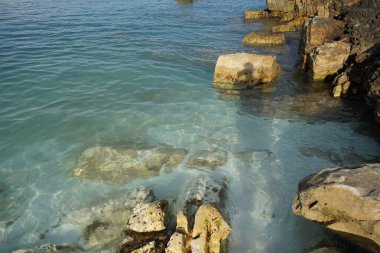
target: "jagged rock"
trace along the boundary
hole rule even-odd
[[[183,234],[176,232],[171,236],[171,237],[165,250],[166,253],[185,253],[186,251],[185,247],[186,241],[186,236]]]
[[[191,251],[193,253],[219,253],[223,242],[227,237],[231,231],[231,228],[216,208],[210,205],[202,205],[198,210],[195,216],[195,220],[194,227],[192,232]]]
[[[159,175],[160,170],[170,170],[176,167],[183,160],[187,153],[187,151],[181,149],[177,149],[167,146],[159,146],[161,147],[145,148],[134,147],[126,148],[98,147],[90,148],[84,151],[80,156],[74,169],[73,174],[74,176],[88,179],[98,179],[106,181],[110,181],[116,183],[125,183],[136,178],[147,178]]]
[[[318,80],[322,80],[329,76],[335,74],[338,70],[343,68],[343,64],[347,59],[350,53],[350,44],[341,40],[336,42],[326,43],[324,45],[316,47],[308,54],[307,62],[308,68],[311,74],[312,78]]]
[[[334,78],[333,83],[333,96],[336,97],[342,97],[346,95],[350,86],[350,82],[346,73],[344,72]]]
[[[295,0],[267,0],[267,6],[270,11],[289,12],[294,12]]]
[[[267,11],[261,10],[247,10],[245,11],[244,12],[244,18],[245,20],[249,20],[260,19],[267,18],[269,17],[269,13]]]
[[[84,251],[80,246],[67,244],[59,245],[49,244],[46,244],[42,245],[33,249],[21,249],[13,251],[11,252],[14,253],[77,253],[84,252]]]
[[[251,32],[243,38],[243,44],[252,46],[255,45],[263,45],[280,44],[284,44],[285,42],[285,38],[284,34],[273,34],[261,33]]]
[[[336,248],[333,248],[325,247],[323,248],[317,249],[310,252],[311,253],[343,253],[340,251]]]
[[[298,191],[293,201],[293,212],[306,218],[317,222],[335,231],[351,236],[357,243],[360,238],[360,246],[365,247],[373,252],[380,251],[380,164],[371,164],[355,169],[348,169],[334,168],[326,169],[305,178],[299,184]]]
[[[126,229],[141,233],[156,232],[165,230],[165,218],[166,216],[165,209],[168,203],[166,200],[161,200],[153,203],[140,203],[133,209],[133,213],[131,217],[128,222]]]
[[[137,249],[132,251],[131,253],[157,253],[158,251],[157,252],[155,241],[152,241],[148,243],[140,248]]]
[[[216,168],[224,165],[227,161],[227,152],[220,150],[216,150],[218,151],[200,151],[196,153],[191,156],[190,157],[187,163],[188,167],[193,169],[198,168],[216,169]]]
[[[305,18],[297,18],[285,24],[281,25],[279,25],[272,27],[272,32],[289,32],[299,30],[302,26],[305,20]]]
[[[182,233],[183,234],[189,234],[189,225],[188,220],[186,216],[183,212],[184,211],[180,211],[177,215],[176,220],[177,220],[176,231],[178,231]]]
[[[219,56],[216,65],[214,75],[214,87],[224,89],[240,89],[250,87],[256,85],[270,82],[278,76],[280,72],[280,67],[275,56],[266,56],[244,53],[234,53],[236,54],[231,54]]]
[[[301,68],[305,68],[306,60],[308,55],[312,50],[314,48],[322,45],[326,42],[329,42],[340,34],[343,30],[344,22],[324,17],[316,17],[307,19],[302,27],[301,38],[300,42],[299,51],[301,58],[301,62],[300,64]]]
[[[218,182],[214,179],[209,176],[202,175],[190,183],[191,186],[187,192],[185,200],[185,205],[188,206],[194,205],[199,206],[203,204],[213,203],[216,204],[221,205],[222,201],[220,197],[222,193],[223,189],[222,184]]]
[[[133,207],[140,203],[150,202],[154,200],[154,194],[150,189],[143,187],[139,187],[121,196],[112,198],[94,205],[91,207],[80,209],[66,215],[61,219],[60,226],[70,224],[81,227],[83,232],[83,237],[85,241],[84,247],[87,249],[102,249],[106,245],[111,243],[118,244],[121,239],[121,232],[127,223],[128,220],[132,214]]]

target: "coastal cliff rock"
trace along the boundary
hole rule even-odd
[[[85,150],[79,157],[76,166],[73,171],[73,176],[87,179],[108,181],[121,184],[137,178],[147,178],[155,176],[158,176],[161,170],[172,170],[183,160],[187,153],[187,150],[175,149],[169,146],[149,147],[135,147],[119,148],[109,147],[95,147]]]
[[[319,80],[323,80],[327,77],[334,75],[337,71],[343,68],[344,63],[347,59],[349,57],[351,46],[349,43],[342,41],[338,41],[336,42],[326,43],[320,46],[316,47],[308,54],[307,61],[307,68],[310,72],[313,79]]]
[[[236,54],[231,54],[219,56],[216,65],[214,75],[214,87],[222,89],[241,89],[260,84],[268,83],[274,80],[280,73],[280,66],[277,62],[277,58],[274,56],[267,56],[244,53],[234,53]]]
[[[243,44],[248,46],[261,45],[272,45],[277,44],[281,45],[285,43],[285,38],[284,34],[278,34],[272,33],[274,34],[263,33],[251,32],[243,38]]]
[[[305,178],[299,183],[298,190],[293,202],[293,212],[296,214],[317,222],[333,230],[350,237],[354,241],[358,242],[360,246],[365,247],[373,252],[380,251],[380,164],[373,164],[354,169],[346,169],[336,168],[326,169]]]

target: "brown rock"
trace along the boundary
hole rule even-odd
[[[305,18],[301,17],[299,17],[285,24],[281,25],[279,25],[272,27],[272,32],[289,32],[299,30],[302,26],[305,20]]]
[[[335,97],[339,97],[346,96],[349,88],[350,86],[350,82],[346,73],[344,72],[334,78],[333,83],[333,96]]]
[[[270,82],[278,76],[280,72],[280,67],[275,56],[266,56],[244,53],[236,53],[234,54],[223,55],[219,57],[215,67],[214,78],[214,87],[224,89],[240,89],[250,87],[256,85]]]
[[[335,74],[338,70],[342,68],[344,63],[347,59],[350,53],[350,44],[343,41],[337,41],[339,42],[325,43],[324,45],[316,47],[308,54],[307,63],[309,71],[310,70],[312,78],[318,80],[322,80],[331,75]]]
[[[295,0],[267,0],[267,5],[269,10],[272,11],[289,12],[294,12]]]
[[[244,19],[246,20],[250,20],[259,19],[268,18],[269,16],[268,12],[263,10],[248,10],[244,11]]]
[[[371,164],[355,169],[346,169],[336,168],[326,169],[305,178],[299,184],[298,191],[293,201],[293,212],[306,218],[311,220],[316,221],[330,229],[349,235],[355,236],[356,240],[361,239],[361,245],[374,252],[380,248],[380,164]]]
[[[263,45],[280,44],[284,44],[285,42],[285,38],[284,34],[273,34],[263,33],[251,32],[243,38],[243,44],[246,45],[252,46],[257,45]]]
[[[329,18],[321,17],[315,17],[306,20],[302,28],[300,46],[299,52],[301,56],[301,62],[300,64],[301,68],[305,68],[307,56],[311,51],[315,47],[323,45],[325,42],[330,41],[340,33],[344,26],[344,22],[340,21]]]

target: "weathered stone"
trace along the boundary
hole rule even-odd
[[[244,12],[244,18],[245,20],[249,20],[260,19],[267,18],[269,17],[269,13],[267,11],[263,10],[247,10],[245,11]]]
[[[118,183],[125,183],[136,178],[147,178],[159,175],[161,170],[171,170],[177,166],[182,161],[188,152],[181,149],[177,149],[167,146],[159,146],[161,147],[145,148],[132,147],[130,148],[96,147],[87,149],[81,154],[75,167],[73,173],[74,176],[88,179],[96,179]]]
[[[13,251],[11,252],[14,253],[77,253],[84,252],[84,251],[80,246],[67,244],[59,245],[49,244],[46,244],[42,245],[33,249],[21,249]]]
[[[307,56],[312,50],[314,48],[322,45],[326,42],[328,42],[339,35],[343,30],[344,22],[336,20],[330,18],[320,17],[316,17],[307,19],[302,27],[301,38],[300,44],[299,51],[301,58],[300,68],[305,68]]]
[[[132,251],[131,253],[157,253],[155,242],[156,241],[152,241],[148,243],[140,248],[137,249]]]
[[[83,232],[83,237],[85,241],[84,247],[87,249],[102,249],[104,246],[114,242],[116,245],[121,238],[121,233],[132,213],[133,207],[140,203],[150,202],[154,200],[154,193],[149,189],[144,187],[140,187],[120,196],[111,198],[104,201],[100,201],[91,207],[83,208],[67,214],[61,220],[60,225],[64,226],[69,224],[81,227]]]
[[[299,30],[302,26],[305,20],[305,18],[301,17],[299,17],[285,24],[281,25],[279,25],[272,27],[272,32],[289,32]]]
[[[221,244],[227,237],[231,231],[231,228],[216,208],[210,205],[202,205],[198,210],[195,216],[195,221],[193,231],[192,233],[191,250],[192,253],[220,253]]]
[[[343,41],[336,41],[338,42],[326,43],[320,47],[315,47],[308,55],[307,64],[311,74],[312,78],[318,80],[322,80],[329,76],[333,75],[340,69],[342,69],[344,63],[347,59],[350,53],[350,44]]]
[[[333,83],[333,96],[336,97],[342,97],[346,95],[348,91],[350,84],[350,82],[346,73],[344,72],[334,78]]]
[[[270,11],[290,12],[294,12],[295,0],[267,0],[267,6]]]
[[[195,205],[199,206],[203,204],[213,203],[220,205],[222,201],[221,202],[220,196],[223,188],[222,184],[218,182],[214,179],[209,176],[204,175],[197,178],[189,184],[192,185],[187,192],[185,200],[186,205]]]
[[[317,222],[331,229],[356,238],[361,238],[363,242],[360,246],[366,247],[374,252],[380,248],[380,164],[371,164],[355,169],[346,169],[336,168],[326,169],[305,178],[299,183],[298,190],[293,202],[293,212],[306,218]]]
[[[136,206],[133,210],[133,214],[129,220],[126,229],[141,233],[156,232],[165,230],[165,218],[166,216],[165,209],[168,204],[166,200],[161,200],[153,203],[141,203]]]
[[[186,216],[183,212],[184,211],[180,211],[177,215],[176,221],[177,219],[176,231],[178,231],[182,233],[183,234],[189,234],[189,225],[188,220]]]
[[[225,165],[227,161],[227,152],[220,150],[216,150],[218,151],[200,151],[196,153],[191,156],[190,157],[187,163],[187,167],[194,169],[198,168],[198,169],[202,168],[211,169],[215,169],[218,167]]]
[[[263,45],[280,44],[284,44],[285,42],[285,38],[284,34],[273,34],[261,33],[251,32],[243,38],[243,44],[246,45],[252,46],[255,45]]]
[[[256,85],[270,82],[276,78],[280,73],[280,67],[275,56],[266,56],[244,53],[234,53],[236,54],[231,54],[219,56],[215,69],[214,76],[214,87],[224,89],[242,89]]]
[[[165,250],[166,253],[185,253],[186,251],[185,246],[186,242],[186,238],[185,235],[181,234],[182,233],[175,232],[171,237]]]

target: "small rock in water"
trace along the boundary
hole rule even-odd
[[[213,253],[219,253],[221,249],[222,244],[232,230],[228,223],[227,223],[218,210],[214,207],[210,205],[202,205],[198,210],[195,216],[195,220],[194,227],[192,232],[191,251],[193,253],[204,253],[208,252]]]
[[[277,62],[277,58],[274,56],[268,56],[243,53],[236,53],[234,54],[220,55],[215,66],[214,77],[214,87],[222,89],[242,89],[251,87],[260,84],[268,83],[274,80],[280,73],[280,66]]]
[[[88,179],[109,181],[115,183],[126,183],[131,180],[138,178],[146,178],[158,176],[161,170],[171,170],[178,166],[187,154],[187,151],[182,149],[177,149],[167,146],[161,146],[157,147],[140,148],[134,147],[128,148],[98,147],[90,148],[86,150],[81,154],[73,171],[74,176]]]
[[[283,34],[275,34],[251,32],[243,38],[243,44],[246,45],[250,46],[259,45],[267,45],[280,44],[280,45],[285,43],[285,35]]]
[[[128,222],[126,229],[131,230],[135,232],[143,233],[156,232],[165,230],[165,215],[166,217],[165,209],[168,204],[167,200],[161,200],[151,203],[140,203],[133,209],[133,213],[131,217]]]
[[[216,169],[216,168],[224,165],[227,161],[227,152],[220,150],[216,151],[200,151],[195,154],[191,155],[187,163],[188,167],[193,169],[197,168]]]
[[[140,203],[150,202],[154,200],[154,196],[153,191],[145,187],[139,187],[121,196],[115,197],[107,200],[91,207],[79,209],[71,213],[66,214],[62,219],[59,226],[70,224],[82,227],[83,235],[85,242],[84,248],[89,249],[102,249],[107,245],[114,243],[116,245],[122,239],[121,232],[126,225],[128,220],[131,216],[133,207]]]

